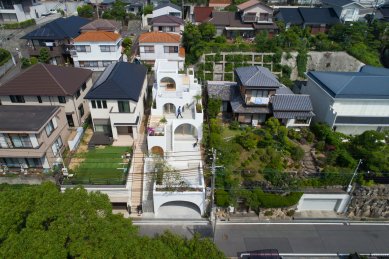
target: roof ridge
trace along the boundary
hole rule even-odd
[[[342,92],[344,88],[348,86],[348,85],[355,77],[355,75],[352,75],[348,81],[337,91],[338,92],[334,94],[337,95],[337,93]]]
[[[46,65],[48,64],[41,64],[47,72],[51,77],[58,85],[61,88],[65,95],[70,95],[63,87],[47,68]]]

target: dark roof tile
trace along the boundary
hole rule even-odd
[[[235,71],[241,83],[246,87],[258,87],[277,88],[281,87],[281,85],[276,78],[270,71],[270,70],[264,67],[256,66],[250,66],[248,67],[240,67],[235,69]]]

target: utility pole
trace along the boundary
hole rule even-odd
[[[362,159],[360,159],[358,163],[358,164],[355,169],[352,177],[349,184],[347,189],[347,193],[350,193],[352,188],[352,184],[353,180],[357,174],[358,169],[362,162]]]
[[[211,186],[211,222],[214,221],[213,230],[213,241],[215,241],[216,226],[217,220],[215,208],[215,197],[214,199],[215,191],[215,186],[216,174],[216,170],[217,168],[221,168],[224,166],[216,166],[216,160],[217,156],[216,153],[216,149],[212,148],[212,160],[211,171],[212,175]]]

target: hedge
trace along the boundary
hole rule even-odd
[[[7,62],[11,59],[11,53],[8,51],[4,49],[1,49],[0,47],[0,66],[4,65]]]
[[[276,194],[267,193],[261,192],[257,192],[255,196],[258,200],[260,207],[267,208],[272,208],[289,207],[294,205],[297,204],[301,197],[303,193],[301,192],[293,192],[289,194],[284,196]]]
[[[5,29],[20,29],[28,27],[34,25],[36,25],[36,21],[34,19],[31,19],[21,22],[12,23],[4,24],[1,26]]]

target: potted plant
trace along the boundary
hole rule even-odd
[[[166,124],[167,122],[167,118],[166,120],[165,116],[161,118],[159,122],[162,124]]]
[[[198,102],[201,100],[202,96],[200,95],[195,95],[194,98],[196,101],[196,111],[197,113],[201,113],[202,111],[202,107],[201,103]]]

